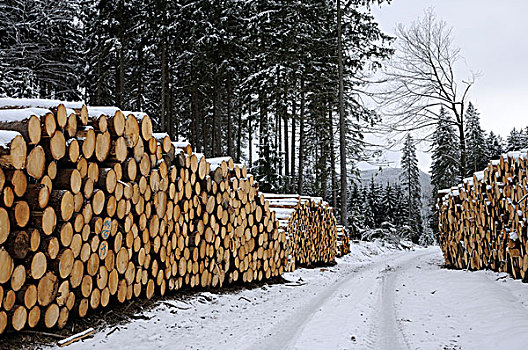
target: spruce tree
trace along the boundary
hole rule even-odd
[[[446,116],[446,111],[442,108],[440,112],[441,117],[438,122],[433,136],[432,153],[431,178],[431,183],[433,187],[432,204],[433,212],[429,225],[434,232],[437,232],[438,218],[438,214],[436,208],[436,200],[438,197],[438,191],[455,185],[461,180],[458,175],[459,169],[458,163],[459,159],[457,145],[457,138],[454,130],[450,125],[449,120]]]
[[[461,180],[458,173],[459,166],[458,161],[457,137],[454,130],[450,124],[449,120],[446,116],[446,111],[442,108],[440,112],[440,117],[433,136],[432,153],[431,178],[431,182],[433,186],[434,198],[439,190],[452,187]]]
[[[396,201],[394,208],[392,212],[393,219],[393,223],[396,227],[400,227],[405,225],[408,214],[408,206],[407,202],[406,197],[400,184],[394,184],[394,194]]]
[[[524,137],[522,129],[518,130],[514,127],[510,132],[506,140],[506,151],[517,151],[522,149],[524,145]]]
[[[487,157],[488,161],[494,159],[498,159],[505,151],[504,146],[504,142],[501,136],[499,135],[494,134],[491,130],[488,136],[486,141],[487,147]]]
[[[391,184],[387,183],[385,187],[383,196],[384,198],[383,202],[384,214],[384,221],[389,222],[394,225],[397,225],[396,220],[397,214],[396,210],[398,206],[399,199],[397,198],[395,190]]]
[[[421,205],[421,191],[419,179],[419,174],[418,163],[414,141],[411,135],[409,133],[406,138],[402,152],[401,165],[402,171],[400,178],[407,202],[408,207],[407,212],[406,224],[411,230],[411,238],[413,242],[417,243],[422,232]]]
[[[487,146],[484,132],[481,127],[480,122],[480,117],[478,112],[471,102],[470,102],[466,112],[466,121],[465,132],[467,156],[466,157],[467,164],[466,165],[466,172],[465,176],[470,176],[475,172],[483,170],[488,163],[487,152]]]

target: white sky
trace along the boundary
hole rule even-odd
[[[471,92],[470,98],[480,113],[482,126],[487,131],[493,130],[505,137],[513,127],[528,127],[528,18],[528,0],[520,0],[393,0],[390,5],[374,6],[373,11],[375,17],[384,32],[392,34],[397,23],[409,24],[423,15],[425,10],[430,7],[434,8],[436,14],[454,28],[455,44],[461,48],[461,54],[465,59],[459,63],[460,80],[466,76],[463,71],[471,70],[480,74]],[[430,161],[426,155],[420,153],[420,168],[425,171],[429,171]],[[390,160],[399,160],[399,155],[392,152],[386,156]]]

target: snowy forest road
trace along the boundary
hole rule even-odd
[[[130,320],[99,329],[93,338],[72,345],[71,349],[154,349],[381,349],[525,349],[528,342],[528,286],[505,275],[486,271],[473,272],[448,270],[442,267],[443,259],[438,247],[408,251],[389,251],[378,244],[363,243],[352,246],[352,254],[338,260],[338,265],[326,268],[302,269],[284,275],[289,282],[235,291],[201,292],[158,301],[155,306]]]
[[[437,251],[428,251],[397,256],[388,261],[383,259],[343,275],[333,284],[327,287],[281,323],[277,324],[272,332],[273,336],[268,337],[248,347],[248,349],[286,349],[295,348],[304,349],[315,347],[333,349],[354,347],[360,333],[369,336],[364,338],[366,348],[379,349],[403,349],[408,348],[396,321],[394,310],[395,279],[400,271],[415,267],[417,260],[425,256],[429,258]],[[357,325],[368,323],[368,331],[358,332]],[[366,309],[358,317],[358,309]],[[356,321],[352,320],[353,315],[357,316]]]

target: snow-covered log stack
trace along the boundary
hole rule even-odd
[[[217,287],[229,282],[262,280],[282,273],[285,266],[285,238],[252,177],[244,167],[234,165],[230,159],[214,159],[209,162],[201,155],[194,154],[189,144],[174,143],[166,134],[153,134],[151,119],[144,113],[122,111],[114,107],[87,107],[80,103],[40,100],[0,99],[0,334],[9,329],[64,327],[71,316],[84,316],[91,310],[139,297],[149,298],[187,286]]]
[[[337,225],[337,251],[336,255],[337,257],[341,257],[350,253],[350,241],[349,234],[346,229],[346,228],[341,225]]]
[[[288,259],[287,270],[292,271],[299,266],[312,266],[312,265],[329,263],[335,260],[337,249],[337,230],[336,221],[331,207],[319,197],[309,197],[292,194],[281,195],[273,194],[263,194],[269,203],[269,208],[274,212],[279,222],[280,229],[285,232],[288,240],[287,245]]]
[[[511,273],[513,277],[528,280],[528,231],[528,204],[527,199],[528,183],[527,168],[528,170],[527,151],[503,154],[499,160],[492,161],[484,171],[475,173],[472,178],[465,179],[462,184],[454,188],[441,191],[438,205],[439,209],[439,220],[440,242],[447,265],[455,268],[484,269]]]

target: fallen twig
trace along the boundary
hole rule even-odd
[[[240,298],[239,296],[239,300],[244,300],[251,303],[251,300],[245,297],[241,296]]]
[[[71,344],[72,343],[80,340],[93,335],[95,331],[93,328],[88,328],[88,329],[84,331],[62,340],[58,342],[59,347],[63,347]]]
[[[116,331],[119,330],[119,327],[114,327],[116,328],[113,328],[110,332],[106,334],[106,337],[110,336],[112,334]]]
[[[125,307],[123,311],[127,311],[134,303],[135,305],[135,301],[130,302],[126,307]]]
[[[295,287],[304,285],[307,283],[299,283],[297,284],[285,284],[285,286],[291,287]]]

